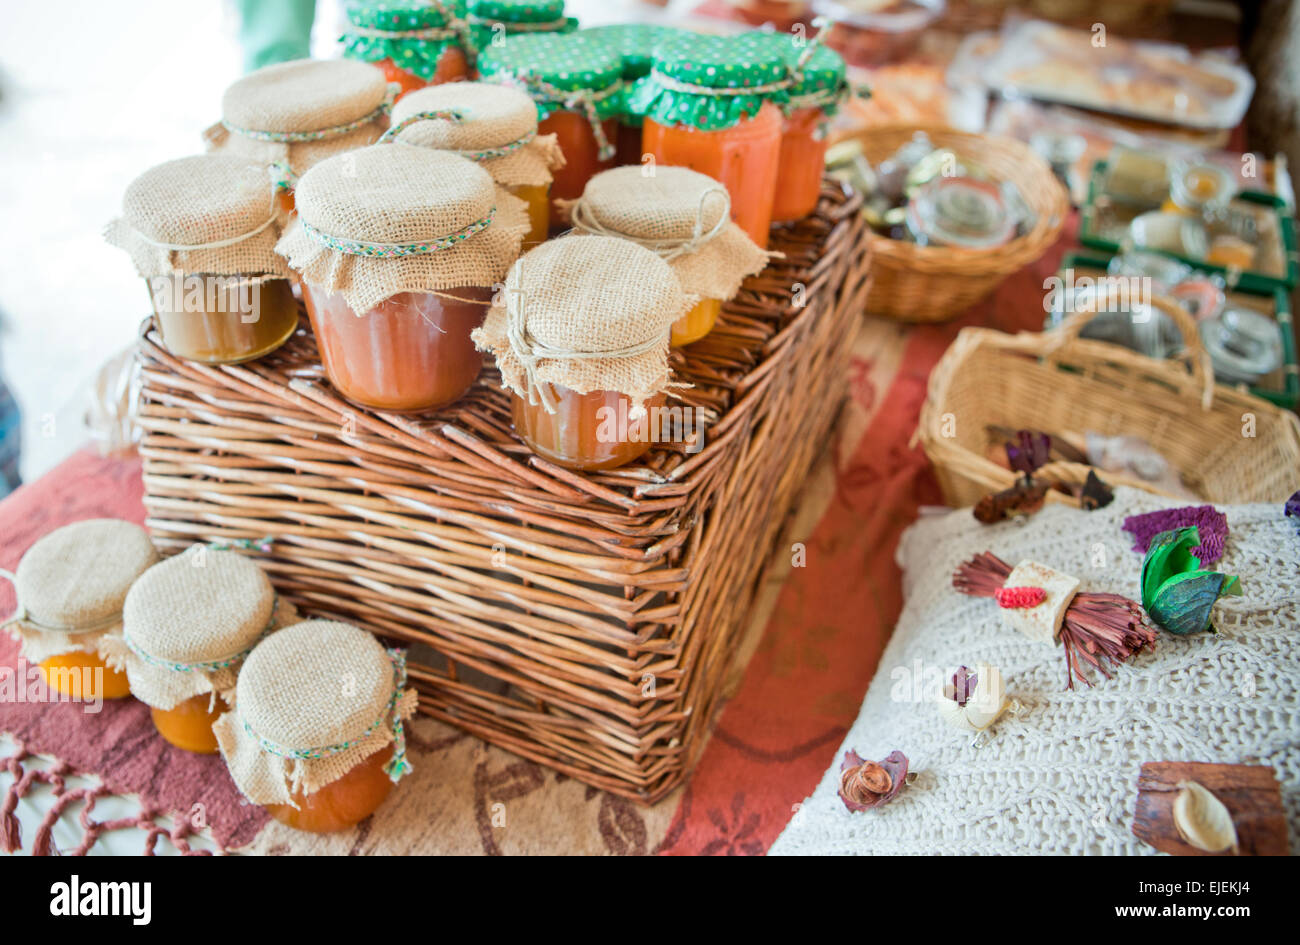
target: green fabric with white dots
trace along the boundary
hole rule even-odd
[[[564,16],[564,0],[468,0],[472,42],[477,52],[485,51],[495,43],[500,44],[506,37],[525,33],[530,36],[540,32],[570,33],[578,28],[578,19]],[[513,28],[517,24],[560,22],[564,24],[548,31],[526,31]],[[493,28],[498,23],[504,30]]]
[[[846,64],[840,54],[821,44],[816,44],[797,81],[790,88],[787,93],[792,100],[812,96],[825,100],[823,110],[828,117],[836,112],[838,103],[849,93]],[[781,54],[788,67],[793,69],[808,47],[808,40],[788,33],[756,33],[758,43],[768,43]]]
[[[741,89],[769,85],[785,79],[789,70],[780,50],[769,41],[758,41],[759,33],[751,32],[732,37],[687,33],[669,37],[654,47],[652,73],[634,83],[626,98],[626,109],[633,114],[652,118],[661,125],[685,125],[701,130],[723,130],[755,115],[766,100],[782,105],[788,97],[784,91],[770,91],[751,94],[715,95],[670,89],[658,81],[654,73],[661,73],[678,82],[709,88]]]
[[[479,76],[485,81],[527,86],[527,78],[532,77],[566,92],[588,91],[604,92],[621,81],[622,58],[607,46],[582,38],[581,34],[538,33],[511,35],[505,43],[487,46],[478,59]],[[615,94],[596,102],[596,109],[601,120],[616,116],[620,111],[622,96]],[[563,103],[538,100],[539,121],[563,107]]]
[[[685,31],[676,28],[650,24],[618,24],[579,30],[577,35],[607,46],[621,56],[623,80],[630,83],[647,75],[651,70],[654,46],[658,43],[675,35],[682,35]],[[624,107],[619,116],[621,123],[638,128],[642,123],[641,116],[628,112]]]
[[[400,69],[427,81],[433,79],[441,56],[448,47],[461,45],[457,36],[435,39],[395,39],[359,35],[349,30],[341,38],[344,57],[369,62],[390,60]],[[447,27],[442,10],[425,0],[382,0],[382,2],[354,2],[346,4],[345,13],[351,27],[398,32]],[[465,0],[443,0],[443,6],[453,19],[463,19],[466,11]]]

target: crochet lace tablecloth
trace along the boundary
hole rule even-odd
[[[1112,678],[1067,690],[1063,649],[1031,641],[1002,625],[995,601],[961,595],[951,588],[951,573],[962,560],[987,549],[1011,564],[1030,558],[1082,579],[1082,590],[1122,593],[1138,601],[1141,558],[1121,524],[1127,515],[1182,505],[1129,489],[1119,489],[1111,506],[1089,513],[1054,504],[1023,522],[979,525],[967,509],[922,519],[905,534],[898,551],[908,600],[857,719],[815,792],[798,810],[770,854],[1136,854],[1156,852],[1131,834],[1139,767],[1147,761],[1190,761],[1272,765],[1281,784],[1294,853],[1300,831],[1300,535],[1279,504],[1220,506],[1230,524],[1225,556],[1213,567],[1241,577],[1245,596],[1216,604],[1216,633],[1179,638],[1161,631],[1155,650],[1112,670]],[[926,680],[981,660],[1001,668],[1008,692],[1026,707],[1019,717],[1000,719],[986,745],[974,748],[972,735],[948,726],[922,695]],[[902,749],[920,776],[891,803],[874,811],[850,814],[837,795],[840,759],[848,748],[871,760]]]

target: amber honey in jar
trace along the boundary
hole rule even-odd
[[[106,231],[109,242],[127,251],[147,285],[163,345],[175,356],[205,363],[235,363],[263,356],[281,346],[297,330],[298,314],[285,262],[273,251],[284,219],[270,171],[235,155],[208,154],[179,159],[155,167],[135,179],[124,194],[122,215]]]
[[[850,91],[845,62],[839,54],[821,43],[825,29],[810,40],[787,33],[761,33],[753,35],[756,42],[770,45],[780,53],[790,71],[791,84],[781,105],[784,118],[772,215],[775,223],[794,222],[807,216],[815,210],[820,197],[828,139],[828,122]]]
[[[680,405],[666,409],[664,396],[669,389],[668,353],[670,328],[698,299],[683,292],[670,266],[657,254],[629,240],[601,235],[575,235],[548,241],[525,255],[510,271],[502,293],[473,339],[481,349],[493,353],[505,387],[512,393],[515,432],[539,457],[567,468],[589,470],[614,468],[637,460],[656,445],[685,439],[698,427],[693,412]]]
[[[376,142],[388,125],[390,110],[400,85],[389,81],[381,67],[353,59],[303,60],[274,64],[255,71],[234,82],[223,95],[221,120],[203,133],[209,151],[236,155],[274,169],[283,209],[288,214],[294,207],[293,189],[298,178],[320,160]]]
[[[765,267],[769,256],[730,218],[731,199],[724,185],[705,175],[682,167],[656,167],[652,175],[630,166],[612,169],[592,177],[581,197],[567,206],[575,232],[628,239],[664,258],[678,279],[684,292],[699,299],[688,312],[673,323],[670,336],[672,346],[683,346],[701,340],[715,327],[723,304],[737,294],[744,279]]]
[[[465,80],[469,72],[469,59],[464,46],[466,10],[464,0],[440,0],[436,4],[425,0],[350,0],[344,5],[347,22],[341,41],[344,57],[370,63],[378,67],[389,81],[397,84],[402,96],[431,85]]]
[[[688,167],[719,181],[730,193],[732,217],[760,248],[766,248],[772,220],[784,122],[779,105],[785,101],[789,80],[787,65],[777,48],[743,37],[679,33],[662,41],[654,48],[651,72],[625,97],[627,110],[643,116],[642,149],[656,164]]]
[[[309,620],[284,629],[259,644],[241,669],[233,707],[214,726],[221,751],[235,784],[249,801],[263,806],[272,817],[292,828],[317,834],[345,830],[373,814],[410,767],[405,748],[405,724],[415,710],[416,693],[406,686],[405,653],[400,650],[386,650],[369,632],[341,621]]]
[[[526,203],[530,226],[523,248],[528,249],[546,239],[549,224],[550,192],[554,172],[566,163],[555,135],[538,133],[537,105],[521,90],[492,83],[464,82],[449,86],[429,87],[404,98],[393,108],[393,125],[385,135],[403,143],[448,151],[480,164],[498,185]]]
[[[183,750],[203,754],[216,753],[218,743],[211,727],[228,702],[240,667],[256,643],[283,625],[297,621],[292,605],[278,598],[267,577],[253,558],[234,550],[198,545],[148,568],[133,585],[125,600],[122,635],[114,643],[116,653],[124,662],[134,696],[149,705],[157,731],[166,741]]]
[[[553,229],[568,223],[555,201],[577,198],[592,175],[614,166],[623,86],[621,56],[606,44],[584,38],[581,33],[568,34],[543,33],[511,36],[508,42],[486,48],[477,62],[482,81],[519,87],[535,101],[539,118],[539,133],[554,134],[565,161],[553,171],[550,224]]]
[[[131,695],[127,678],[107,639],[121,636],[124,601],[133,582],[157,561],[157,553],[144,530],[132,523],[113,519],[88,519],[57,528],[34,543],[25,553],[14,574],[0,570],[0,575],[13,581],[16,609],[2,624],[20,643],[22,660],[39,665],[47,687],[69,700],[92,703]]]
[[[469,335],[482,321],[493,290],[516,258],[529,226],[525,203],[495,184],[483,167],[452,153],[388,141],[322,162],[302,177],[297,188],[298,212],[278,247],[300,277],[304,300],[328,380],[344,397],[369,408],[406,412],[429,410],[456,401],[474,384],[482,361]]]

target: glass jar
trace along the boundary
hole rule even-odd
[[[547,238],[550,221],[550,199],[551,185],[520,185],[506,188],[515,196],[525,201],[530,225],[529,233],[525,236],[522,247],[525,251],[539,244]]]
[[[121,699],[131,695],[129,683],[126,674],[108,666],[98,654],[81,651],[73,651],[48,658],[39,664],[46,685],[52,690],[74,698],[87,699]]]
[[[428,86],[464,80],[469,77],[469,63],[464,51],[458,46],[447,46],[439,56],[434,74],[431,78],[425,79],[409,72],[399,66],[391,59],[384,59],[375,63],[389,82],[396,83],[399,88],[398,98],[408,93]]]
[[[398,97],[427,86],[466,79],[469,74],[469,63],[454,21],[463,20],[465,13],[464,0],[441,0],[436,5],[423,0],[352,0],[344,6],[348,24],[341,39],[344,57],[367,62],[381,69],[387,81],[399,87]]]
[[[628,23],[581,29],[578,35],[607,45],[621,57],[623,82],[632,83],[650,73],[654,46],[666,38],[681,32],[675,28],[645,23]],[[619,112],[614,165],[621,166],[641,164],[643,158],[641,117],[623,109]]]
[[[314,793],[307,795],[299,791],[294,794],[294,804],[267,804],[264,809],[276,820],[291,828],[314,833],[332,833],[350,828],[374,813],[393,789],[394,783],[384,768],[393,756],[393,746],[389,746],[368,757],[337,780],[325,785]]]
[[[792,222],[806,217],[815,210],[820,197],[827,142],[821,127],[825,120],[823,108],[807,107],[791,112],[783,121],[778,174],[775,188],[772,215],[774,222]]]
[[[167,742],[180,749],[198,754],[214,754],[219,750],[212,724],[230,708],[222,697],[203,694],[188,698],[168,710],[151,706],[151,714],[156,730]]]
[[[289,279],[276,279],[257,282],[211,275],[191,275],[181,278],[162,276],[150,280],[155,314],[164,345],[173,355],[193,361],[214,364],[233,364],[257,358],[277,349],[293,335],[298,325],[298,310]]]
[[[303,295],[327,377],[343,396],[366,407],[402,412],[425,410],[454,402],[470,389],[481,370],[482,356],[469,337],[472,330],[481,324],[492,295],[491,288],[458,287],[439,294],[404,292],[394,295],[367,312],[355,313],[340,293],[332,293],[304,281]]]
[[[671,329],[670,342],[673,347],[680,347],[698,341],[710,333],[715,325],[720,314],[722,304],[722,300],[706,298],[697,303],[686,315],[674,322]]]
[[[781,151],[783,122],[780,109],[766,102],[755,115],[741,120],[730,128],[708,131],[685,125],[663,125],[651,117],[646,117],[643,128],[643,147],[658,163],[688,167],[715,179],[726,187],[731,196],[733,218],[758,246],[767,248]]]
[[[595,391],[579,394],[563,386],[552,385],[550,389],[554,397],[555,413],[549,413],[541,403],[533,404],[516,392],[512,396],[512,415],[516,432],[532,450],[545,459],[566,468],[580,470],[603,470],[619,467],[635,461],[650,450],[656,421],[655,412],[665,404],[667,398],[661,392],[645,402],[646,414],[638,419],[632,417],[632,402],[625,394],[608,391]]]
[[[555,170],[550,194],[551,198],[570,200],[580,196],[588,180],[597,173],[615,166],[615,156],[603,160],[600,156],[600,148],[591,125],[586,116],[578,112],[560,109],[554,111],[539,123],[539,134],[555,134],[565,158],[565,165]],[[614,118],[603,120],[601,126],[607,142],[617,141],[618,123]],[[551,203],[550,226],[560,226],[565,223]]]

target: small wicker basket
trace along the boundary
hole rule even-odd
[[[1185,487],[1209,502],[1283,501],[1295,490],[1300,470],[1300,422],[1296,415],[1255,396],[1214,383],[1213,370],[1190,315],[1174,302],[1157,298],[1152,301],[1184,334],[1185,351],[1179,359],[1157,360],[1105,342],[1079,338],[1080,331],[1096,313],[1081,310],[1052,332],[1009,334],[982,328],[964,328],[932,372],[917,433],[950,506],[970,506],[987,494],[1012,486],[1017,475],[986,457],[990,425],[1057,433],[1094,431],[1107,435],[1129,434],[1143,438],[1181,473]],[[1042,468],[1043,477],[1078,485],[1086,479],[1090,466],[1061,462]],[[1143,479],[1106,471],[1105,481],[1169,495]],[[1053,490],[1050,500],[1066,499]]]
[[[868,314],[908,322],[941,322],[955,317],[970,305],[992,292],[1003,279],[1042,256],[1058,237],[1069,213],[1069,197],[1046,163],[1024,144],[1009,138],[966,133],[938,126],[906,126],[870,129],[850,137],[860,142],[864,157],[874,166],[892,155],[918,132],[924,132],[937,147],[946,147],[985,170],[995,180],[1013,180],[1037,219],[1029,232],[1001,246],[984,250],[928,246],[877,236],[873,237],[873,286],[867,304]]]

